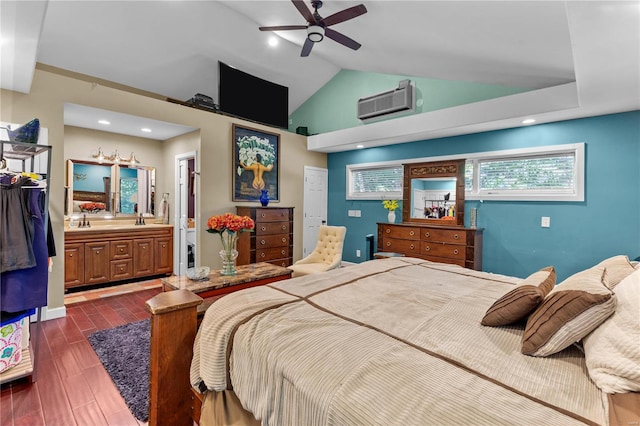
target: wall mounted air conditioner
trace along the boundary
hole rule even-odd
[[[413,85],[411,85],[410,80],[404,80],[399,83],[399,88],[362,98],[358,99],[358,119],[364,120],[388,114],[414,109],[414,94]]]

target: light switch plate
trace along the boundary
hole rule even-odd
[[[550,217],[542,217],[541,220],[541,227],[548,228],[550,227]]]

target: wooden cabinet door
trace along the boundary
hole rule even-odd
[[[84,263],[84,243],[77,243],[75,244],[65,244],[65,288],[68,288],[85,284],[84,283],[85,274]]]
[[[167,237],[163,238],[154,238],[155,248],[155,273],[160,274],[171,274],[173,271],[173,246],[171,237]]]
[[[84,244],[85,248],[85,284],[95,284],[107,282],[110,280],[110,261],[109,256],[110,242],[88,242]]]
[[[153,275],[154,271],[154,249],[153,238],[147,238],[143,239],[133,239],[134,261],[134,277]]]

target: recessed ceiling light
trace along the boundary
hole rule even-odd
[[[111,123],[107,120],[99,120],[98,123],[101,124],[106,125],[110,125]]]
[[[359,149],[364,148],[364,145],[360,144],[359,144],[355,147]]]
[[[152,132],[152,130],[148,128],[142,128],[141,131],[149,133],[150,132]]]
[[[278,45],[278,41],[277,37],[273,36],[271,36],[270,38],[269,36],[268,42],[269,46],[274,47]]]
[[[522,124],[531,124],[536,122],[536,120],[534,119],[526,119],[521,121]]]

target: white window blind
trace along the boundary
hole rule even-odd
[[[575,157],[573,153],[563,153],[565,154],[550,155],[539,157],[531,157],[496,160],[482,160],[478,162],[479,170],[479,193],[497,191],[516,191],[520,190],[564,192],[572,190],[574,185],[574,171]]]
[[[392,198],[400,198],[402,194],[403,176],[403,169],[402,165],[393,165],[385,167],[377,167],[373,168],[369,167],[359,168],[355,167],[351,168],[348,167],[348,175],[349,187],[347,199],[369,199]]]

